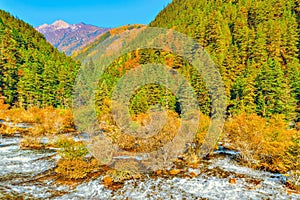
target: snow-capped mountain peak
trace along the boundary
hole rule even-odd
[[[57,28],[58,29],[60,29],[69,28],[71,25],[67,23],[62,20],[58,20],[56,21],[51,25]]]
[[[62,20],[58,20],[53,23],[49,25],[50,24],[44,24],[36,28],[39,32],[44,33],[49,31],[49,30],[53,31],[62,29],[66,29],[72,26],[66,22]]]
[[[58,20],[53,23],[49,25],[48,24],[44,24],[36,28],[36,30],[43,34],[50,43],[55,47],[64,52],[68,55],[72,54],[72,52],[80,49],[87,44],[95,40],[97,36],[102,34],[111,29],[107,28],[102,28],[81,22],[78,24],[69,24],[62,20]]]
[[[49,25],[50,24],[44,24],[40,26],[37,28],[42,29],[47,28]]]

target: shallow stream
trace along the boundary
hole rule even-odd
[[[51,150],[21,150],[19,147],[20,138],[17,137],[11,138],[2,137],[0,141],[0,199],[22,197],[26,199],[123,199],[127,197],[130,199],[300,199],[300,194],[297,194],[285,187],[286,178],[282,175],[259,171],[240,166],[228,156],[216,156],[210,160],[203,162],[198,169],[189,169],[189,171],[199,175],[194,178],[185,178],[173,177],[163,178],[159,177],[155,178],[145,178],[141,180],[131,180],[126,182],[123,187],[114,191],[107,189],[102,183],[103,177],[83,183],[75,187],[66,186],[57,184],[53,178],[42,178],[50,175],[55,167],[58,157],[55,151]]]

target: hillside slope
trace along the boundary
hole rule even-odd
[[[71,25],[61,20],[59,20],[50,25],[46,24],[40,26],[35,29],[43,34],[50,43],[61,51],[66,53],[67,55],[71,55],[74,51],[78,51],[84,46],[92,42],[100,35],[111,29],[107,28],[101,28],[94,26],[82,23],[76,24]]]
[[[108,38],[110,37],[134,28],[138,28],[146,26],[144,25],[137,24],[133,24],[131,25],[127,25],[116,28],[113,28],[104,33],[97,36],[94,41],[89,44],[85,46],[80,50],[75,52],[73,56],[74,58],[74,59],[82,61],[86,59],[91,53],[92,55],[92,51],[97,51],[97,45],[104,41]]]
[[[44,36],[38,32],[31,26],[23,21],[15,18],[5,11],[0,10],[0,45],[1,49],[0,60],[0,96],[4,95],[7,104],[25,107],[32,105],[44,106],[48,105],[59,106],[70,106],[70,98],[72,94],[72,88],[74,80],[79,64],[74,61],[70,58],[61,53],[50,44],[46,40]]]

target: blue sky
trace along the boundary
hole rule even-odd
[[[82,22],[95,25],[102,27],[116,27],[128,24],[147,24],[152,21],[161,9],[173,0],[0,0],[0,9],[4,10],[34,26],[38,26],[46,23],[51,24],[56,20],[61,19],[71,24]]]

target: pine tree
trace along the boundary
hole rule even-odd
[[[249,66],[246,72],[242,75],[236,79],[236,81],[231,90],[231,101],[233,105],[232,109],[231,107],[231,112],[236,113],[243,112],[250,113],[254,113],[256,108],[255,101],[256,94],[255,81],[256,75],[254,72],[253,68]]]
[[[269,59],[262,67],[262,68],[256,79],[257,97],[256,96],[257,109],[257,113],[265,117],[270,117],[274,114],[281,114],[285,115],[286,119],[293,120],[295,116],[295,100],[291,93],[290,87],[287,84],[286,80],[284,76],[284,71],[283,71],[279,62]]]
[[[297,120],[299,123],[300,119],[300,65],[297,59],[295,59],[294,62],[291,63],[287,65],[287,71],[288,81],[288,85],[290,86],[293,96],[296,98],[297,102]]]

